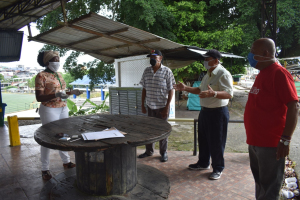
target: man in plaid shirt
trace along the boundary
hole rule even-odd
[[[173,89],[173,85],[175,84],[175,80],[172,71],[168,67],[164,66],[161,62],[163,58],[162,53],[158,50],[154,50],[146,57],[150,57],[150,62],[151,66],[147,67],[144,72],[141,79],[140,83],[143,87],[142,96],[142,112],[146,115],[147,111],[144,104],[146,98],[146,102],[148,111],[148,116],[163,119],[167,121],[169,115],[170,103],[174,92]],[[159,141],[160,152],[161,156],[161,162],[167,162],[168,158],[167,152],[168,138]],[[143,158],[148,156],[152,156],[154,152],[154,147],[155,143],[150,144],[146,144],[146,152],[138,156],[139,158]]]

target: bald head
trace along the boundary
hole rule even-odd
[[[261,70],[272,64],[276,61],[275,56],[276,49],[275,48],[275,44],[273,40],[268,38],[260,38],[253,43],[251,49],[251,53],[255,54],[254,55],[254,59],[259,62],[256,64],[256,68]]]
[[[258,55],[270,57],[275,57],[276,50],[275,48],[275,44],[273,40],[269,38],[260,38],[253,43],[252,48],[254,47],[257,52],[256,55]]]

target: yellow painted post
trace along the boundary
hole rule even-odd
[[[285,62],[284,60],[284,66],[286,69],[287,64],[286,60]]]
[[[20,138],[18,122],[18,119],[16,115],[14,116],[9,116],[7,117],[9,128],[10,145],[11,146],[16,146],[21,145]]]

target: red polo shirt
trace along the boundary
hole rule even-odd
[[[293,79],[290,73],[283,67],[276,63],[275,63],[260,71],[250,91],[244,114],[244,122],[247,138],[247,144],[255,146],[266,147],[277,147],[279,141],[285,126],[287,108],[286,104],[292,101],[298,101],[297,93]]]

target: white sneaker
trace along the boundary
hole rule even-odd
[[[212,172],[209,177],[209,179],[216,180],[220,179],[221,177],[222,172]]]

